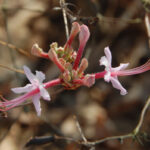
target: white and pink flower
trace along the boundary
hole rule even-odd
[[[125,69],[128,67],[129,63],[124,63],[126,64],[121,63],[120,66],[113,68],[111,64],[112,64],[112,57],[111,52],[109,48],[110,47],[106,47],[104,51],[104,52],[106,56],[101,57],[100,61],[100,65],[104,65],[105,67],[105,71],[101,72],[95,74],[95,79],[104,78],[105,81],[107,82],[111,82],[114,88],[118,89],[119,91],[120,89],[120,94],[122,95],[126,95],[127,93],[126,89],[122,86],[118,79],[118,76],[125,76],[139,74],[147,71],[150,70],[150,61],[147,61],[144,65],[131,69]]]
[[[106,47],[104,51],[106,56],[101,57],[100,61],[100,65],[104,65],[105,67],[106,74],[104,76],[104,80],[107,82],[111,82],[114,88],[118,89],[120,90],[120,94],[123,95],[127,94],[127,93],[126,89],[122,86],[118,79],[117,75],[115,75],[115,72],[117,72],[121,70],[123,70],[127,68],[129,64],[128,63],[124,64],[120,64],[120,66],[115,68],[113,68],[111,64],[112,62],[112,57],[111,53],[109,49],[109,47]],[[114,74],[113,76],[111,75]]]
[[[19,92],[19,94],[22,93],[27,93],[37,88],[39,88],[40,92],[32,96],[32,101],[34,105],[37,112],[37,114],[39,117],[41,113],[40,98],[41,97],[45,100],[51,101],[50,100],[50,96],[49,94],[44,87],[43,83],[42,83],[44,79],[45,81],[45,74],[40,71],[36,71],[36,75],[33,74],[30,69],[26,66],[23,67],[24,71],[24,72],[31,84],[27,84],[26,86],[22,87],[12,88],[11,90],[16,93],[18,94]]]

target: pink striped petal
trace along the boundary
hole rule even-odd
[[[117,77],[111,77],[111,79],[110,79],[113,86],[115,88],[119,90],[120,90],[120,94],[122,95],[126,95],[127,93],[126,89],[122,86]]]
[[[41,114],[41,109],[40,98],[40,94],[37,94],[32,97],[32,101],[36,110],[37,114],[37,116],[40,116]]]
[[[112,62],[112,57],[111,52],[109,48],[110,47],[105,47],[104,51],[108,61],[109,65],[110,67]]]
[[[100,65],[104,65],[107,69],[109,67],[109,63],[107,58],[105,57],[107,56],[102,56],[100,60],[99,59]]]
[[[23,67],[25,74],[30,82],[33,83],[36,78],[35,76],[27,66],[23,66]]]
[[[112,71],[120,71],[126,69],[128,67],[129,63],[124,63],[126,64],[121,63],[120,66],[113,68],[112,67]]]
[[[42,83],[43,81],[44,79],[45,81],[45,74],[44,73],[40,71],[36,71],[36,76],[39,82]]]
[[[42,96],[44,100],[46,100],[50,101],[50,96],[46,89],[41,85],[40,87],[39,85],[40,93],[41,97]]]
[[[11,88],[11,90],[15,93],[20,94],[18,93],[23,93],[30,92],[33,88],[33,86],[31,84],[27,84],[27,85],[23,87]]]

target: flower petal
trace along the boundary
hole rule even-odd
[[[126,95],[127,93],[126,89],[122,86],[117,77],[111,77],[111,79],[110,79],[113,86],[115,88],[119,90],[120,90],[120,94],[122,95]]]
[[[40,91],[40,95],[42,96],[44,100],[46,100],[50,101],[50,96],[46,89],[42,86],[44,85],[40,85],[39,87]]]
[[[111,72],[107,71],[105,75],[104,74],[104,79],[106,82],[110,82],[111,76]]]
[[[44,79],[45,81],[45,74],[44,73],[40,71],[36,71],[36,76],[39,82],[42,83],[43,81]]]
[[[15,93],[19,93],[17,94],[22,93],[23,93],[31,91],[33,88],[34,87],[30,84],[27,84],[27,85],[23,87],[11,88],[11,90]]]
[[[23,66],[24,71],[28,79],[32,84],[36,78],[35,76],[27,66]]]
[[[109,66],[111,66],[112,58],[111,52],[109,48],[110,47],[105,47],[104,51],[108,62],[109,64]]]
[[[113,68],[112,67],[112,71],[118,71],[126,69],[128,67],[129,63],[124,63],[126,64],[121,63],[120,66]]]
[[[41,114],[41,109],[40,98],[40,94],[37,94],[32,97],[32,101],[35,107],[37,114],[37,116],[40,116]]]
[[[108,68],[109,67],[109,63],[106,57],[107,56],[102,56],[100,60],[99,59],[100,65],[103,65]]]

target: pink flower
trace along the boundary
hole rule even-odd
[[[23,67],[23,68],[26,75],[31,84],[27,84],[26,86],[22,87],[12,88],[11,90],[16,93],[27,93],[38,88],[39,88],[39,90],[40,92],[32,96],[32,101],[34,105],[37,112],[37,114],[39,117],[41,113],[40,98],[40,97],[44,97],[42,98],[49,101],[50,100],[50,96],[49,94],[44,87],[43,80],[45,80],[45,75],[40,71],[36,71],[36,75],[33,74],[30,69],[26,66]]]
[[[105,66],[105,70],[106,72],[104,76],[104,80],[107,82],[111,82],[113,86],[113,87],[119,90],[120,90],[120,94],[123,95],[127,94],[127,93],[126,89],[122,86],[118,79],[117,74],[114,73],[122,70],[123,70],[127,68],[129,64],[128,63],[124,64],[120,64],[120,66],[118,67],[113,68],[111,65],[112,61],[112,57],[111,53],[109,49],[109,47],[106,47],[104,51],[106,56],[101,57],[100,61],[100,65],[104,65]]]

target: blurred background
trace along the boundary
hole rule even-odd
[[[32,146],[25,148],[24,146],[31,137],[39,136],[62,135],[76,139],[81,139],[81,136],[76,126],[76,122],[72,117],[76,115],[85,135],[88,140],[97,140],[105,137],[125,134],[131,132],[137,124],[141,110],[149,96],[150,90],[150,71],[139,75],[122,77],[118,78],[129,93],[125,96],[121,96],[118,90],[114,89],[111,84],[106,83],[103,79],[97,80],[95,85],[90,88],[85,87],[81,87],[76,90],[68,91],[59,86],[48,89],[51,96],[52,101],[48,102],[41,99],[42,109],[42,116],[37,118],[35,110],[32,104],[25,105],[8,111],[6,118],[4,113],[0,113],[0,150],[19,150],[23,149],[32,150],[80,150],[88,148],[72,142],[67,142],[63,140],[49,143],[50,144]],[[147,32],[144,20],[146,9],[150,5],[143,5],[142,1],[138,0],[66,0],[64,7],[66,9],[69,27],[70,30],[72,22],[76,21],[82,24],[86,24],[89,28],[91,35],[85,49],[84,55],[89,61],[89,66],[85,73],[95,73],[105,69],[99,65],[99,58],[104,55],[104,47],[109,46],[112,52],[113,58],[113,66],[117,66],[121,63],[130,63],[130,68],[136,67],[145,63],[150,57],[150,52]],[[41,48],[46,52],[49,50],[49,45],[53,42],[58,42],[59,46],[63,46],[66,41],[65,29],[62,12],[60,6],[59,0],[0,0],[0,40],[9,43],[30,53],[31,48],[34,43],[38,43]],[[30,67],[32,71],[38,70],[43,71],[46,75],[46,81],[59,77],[59,70],[51,61],[32,56],[30,57],[24,55],[13,49],[8,48],[8,46],[0,45],[0,64],[5,66],[22,70],[23,65]],[[14,98],[18,95],[12,93],[10,88],[27,85],[28,81],[24,75],[4,68],[0,68],[0,92],[5,98],[10,99]],[[116,140],[106,142],[96,146],[95,150],[148,150],[150,145],[148,141],[143,140],[143,145],[130,139],[125,139],[122,144]],[[145,117],[142,132],[150,133],[150,112],[148,111]],[[74,49],[77,50],[78,46],[78,37],[73,42]]]

